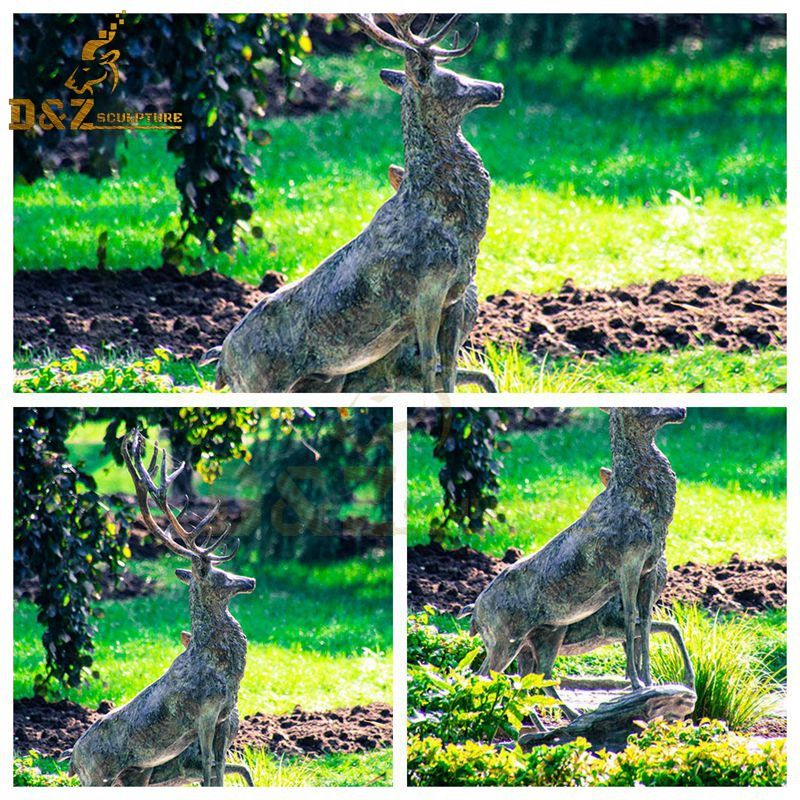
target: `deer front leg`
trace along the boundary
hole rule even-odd
[[[441,361],[443,390],[449,393],[455,391],[457,376],[457,356],[463,336],[464,301],[461,299],[444,310],[442,322],[438,337],[439,356]]]
[[[650,638],[652,626],[652,614],[657,595],[657,588],[656,584],[657,578],[655,568],[642,577],[637,599],[638,611],[640,623],[640,638],[641,658],[640,677],[646,686],[652,685],[650,657]]]
[[[224,722],[217,725],[214,737],[213,746],[214,758],[215,786],[224,786],[226,756],[228,747],[227,732],[227,723]]]
[[[438,336],[442,320],[443,297],[435,295],[424,295],[418,299],[415,315],[415,321],[417,338],[420,354],[420,367],[423,380],[423,391],[429,393],[436,392],[436,371],[438,358],[437,345]]]
[[[626,665],[626,676],[630,681],[633,691],[642,687],[637,673],[635,652],[636,644],[637,600],[641,571],[640,564],[626,564],[622,570],[620,578],[620,592],[623,604],[625,639]]]
[[[212,777],[212,765],[214,761],[214,742],[217,725],[217,715],[201,717],[198,723],[198,736],[201,754],[202,772],[203,777],[201,785],[205,787],[213,786]]]

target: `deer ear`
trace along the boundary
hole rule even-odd
[[[398,70],[382,69],[380,72],[381,79],[387,87],[401,95],[405,84],[406,80],[404,73]]]
[[[175,569],[175,574],[181,581],[188,585],[191,580],[192,574],[190,570],[182,569]]]

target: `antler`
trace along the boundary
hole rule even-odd
[[[133,481],[139,506],[147,529],[163,542],[172,552],[190,559],[199,558],[211,564],[223,563],[232,559],[238,550],[240,540],[236,540],[230,552],[222,555],[213,552],[229,534],[228,526],[213,542],[210,533],[205,535],[205,540],[201,546],[197,540],[217,516],[220,505],[219,501],[190,531],[179,521],[188,506],[188,498],[177,514],[173,511],[168,498],[169,488],[186,467],[183,462],[171,473],[167,475],[167,452],[154,446],[149,466],[145,467],[142,458],[142,446],[145,439],[137,427],[124,436],[122,444],[122,455]],[[167,519],[168,525],[165,530],[156,522],[150,510],[149,501],[150,496]],[[159,485],[155,483],[153,476],[160,473]],[[159,466],[159,453],[161,457]]]
[[[448,35],[460,18],[461,14],[454,14],[433,34],[429,34],[435,20],[435,14],[429,15],[418,35],[412,31],[412,25],[419,14],[384,14],[394,31],[395,36],[378,27],[373,14],[348,14],[347,17],[360,27],[362,31],[379,44],[392,51],[401,54],[412,52],[424,57],[443,62],[465,55],[474,47],[479,31],[479,26],[476,22],[472,35],[466,45],[459,47],[459,32],[454,33],[453,48],[449,49],[435,46]]]

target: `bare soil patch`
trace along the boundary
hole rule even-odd
[[[298,707],[287,715],[254,714],[242,720],[234,747],[238,749],[248,746],[267,749],[275,755],[319,755],[325,753],[358,753],[392,745],[392,709],[385,704],[375,703],[370,705],[332,711],[306,712]],[[45,756],[58,757],[73,744],[95,720],[112,709],[112,703],[103,700],[97,710],[90,710],[70,701],[49,702],[40,698],[26,698],[14,701],[14,753],[23,754],[33,749]]]
[[[277,755],[318,755],[326,753],[357,753],[392,746],[392,709],[385,704],[375,703],[370,705],[322,712],[308,712],[296,707],[290,714],[278,716],[259,713],[245,717],[241,724],[234,746],[240,748],[247,746],[266,749]]]
[[[676,602],[700,604],[713,611],[756,613],[763,610],[786,607],[786,558],[764,561],[746,561],[734,554],[726,564],[710,566],[690,562],[670,570],[666,587],[660,598],[661,604],[668,605]],[[409,608],[416,611],[429,604],[443,613],[455,613],[473,600],[505,567],[521,558],[524,553],[511,547],[501,560],[467,547],[447,551],[438,545],[421,545],[409,548],[407,588]]]
[[[693,275],[671,281],[604,291],[579,289],[567,281],[559,292],[542,295],[507,292],[481,303],[478,322],[469,342],[479,348],[489,341],[521,347],[536,354],[600,356],[615,352],[651,352],[710,345],[729,352],[784,346],[786,338],[786,279],[782,276],[766,276],[752,282],[718,283]],[[157,346],[168,347],[175,355],[196,357],[221,342],[229,331],[260,299],[286,282],[282,273],[268,272],[258,288],[211,271],[185,276],[172,267],[111,271],[85,267],[74,270],[42,270],[17,272],[14,281],[14,334],[16,352],[67,354],[74,345],[86,346],[95,357],[112,350],[148,354]]]
[[[711,345],[725,351],[741,352],[769,347],[786,346],[786,278],[772,274],[751,282],[717,283],[701,276],[689,275],[670,281],[658,281],[651,285],[633,285],[606,291],[579,289],[568,279],[559,292],[537,295],[509,291],[497,296],[490,296],[481,306],[479,320],[469,340],[474,347],[481,348],[488,342],[516,345],[534,354],[555,356],[578,354],[595,357],[617,352],[652,352]]]

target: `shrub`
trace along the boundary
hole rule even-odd
[[[690,722],[668,723],[660,720],[651,723],[640,737],[632,737],[626,749],[613,760],[606,784],[610,786],[777,786],[786,782],[786,755],[784,742],[767,743],[757,748],[751,748],[744,737],[730,734],[720,721],[703,720],[697,728]]]
[[[706,718],[725,720],[732,730],[744,730],[771,711],[773,706],[772,693],[775,688],[774,682],[766,677],[768,670],[764,662],[757,654],[758,636],[746,619],[732,619],[723,624],[716,614],[713,618],[697,606],[682,607],[677,604],[674,608],[675,620],[681,629],[695,669],[697,701],[693,715],[694,720]],[[672,646],[654,649],[652,653],[654,674],[660,681],[681,683],[683,675],[683,662],[676,648]]]
[[[431,607],[427,607],[422,613],[409,615],[407,630],[407,663],[417,665],[428,664],[439,669],[454,668],[470,653],[478,647],[480,651],[475,657],[475,661],[482,661],[486,651],[480,646],[480,640],[470,636],[468,632],[462,631],[453,634],[441,633],[434,625],[429,623],[430,618],[434,611]]]
[[[26,581],[37,580],[36,604],[39,608],[37,619],[44,627],[42,637],[45,659],[45,671],[34,678],[34,692],[43,695],[54,680],[68,687],[78,686],[92,663],[94,625],[92,621],[91,603],[100,594],[106,574],[115,576],[122,568],[122,558],[131,556],[126,543],[131,511],[120,506],[113,510],[114,500],[99,498],[94,478],[68,459],[66,440],[73,426],[83,413],[81,409],[22,408],[14,410],[14,586]]]
[[[408,776],[410,785],[422,786],[780,786],[786,782],[787,761],[784,741],[769,742],[755,748],[749,747],[746,738],[730,733],[721,722],[704,720],[701,724],[653,722],[640,735],[630,737],[628,746],[619,755],[602,751],[592,754],[588,743],[583,739],[557,746],[539,746],[526,753],[519,747],[508,750],[473,741],[457,744],[444,744],[440,738],[411,735],[408,742]]]
[[[455,668],[440,672],[429,664],[409,667],[408,679],[409,733],[418,736],[436,736],[448,742],[463,742],[469,739],[492,741],[500,731],[510,739],[516,739],[517,732],[531,712],[553,707],[558,701],[536,692],[547,686],[554,685],[554,681],[545,681],[541,675],[532,674],[522,677],[493,672],[489,677],[472,673],[469,668],[481,649],[476,647]]]
[[[497,512],[499,484],[498,477],[503,464],[496,456],[496,434],[505,429],[504,412],[495,409],[450,408],[442,409],[431,432],[436,441],[433,454],[445,464],[439,472],[439,481],[443,490],[442,517],[432,519],[430,527],[431,542],[442,542],[452,535],[450,529],[455,527],[457,540],[463,532],[480,533],[491,527],[491,520],[505,521],[504,516]],[[501,446],[508,450],[507,442]]]
[[[528,755],[518,747],[511,749],[498,749],[491,745],[470,741],[460,744],[445,744],[437,737],[423,738],[413,735],[408,739],[408,781],[411,786],[589,786],[594,778],[593,758],[588,751],[588,743],[581,739],[569,744],[537,748]]]
[[[13,786],[39,787],[68,786],[79,786],[80,784],[77,776],[69,776],[66,772],[59,769],[50,758],[46,761],[57,771],[53,772],[43,772],[41,767],[44,763],[36,751],[31,751],[28,755],[13,760]]]

